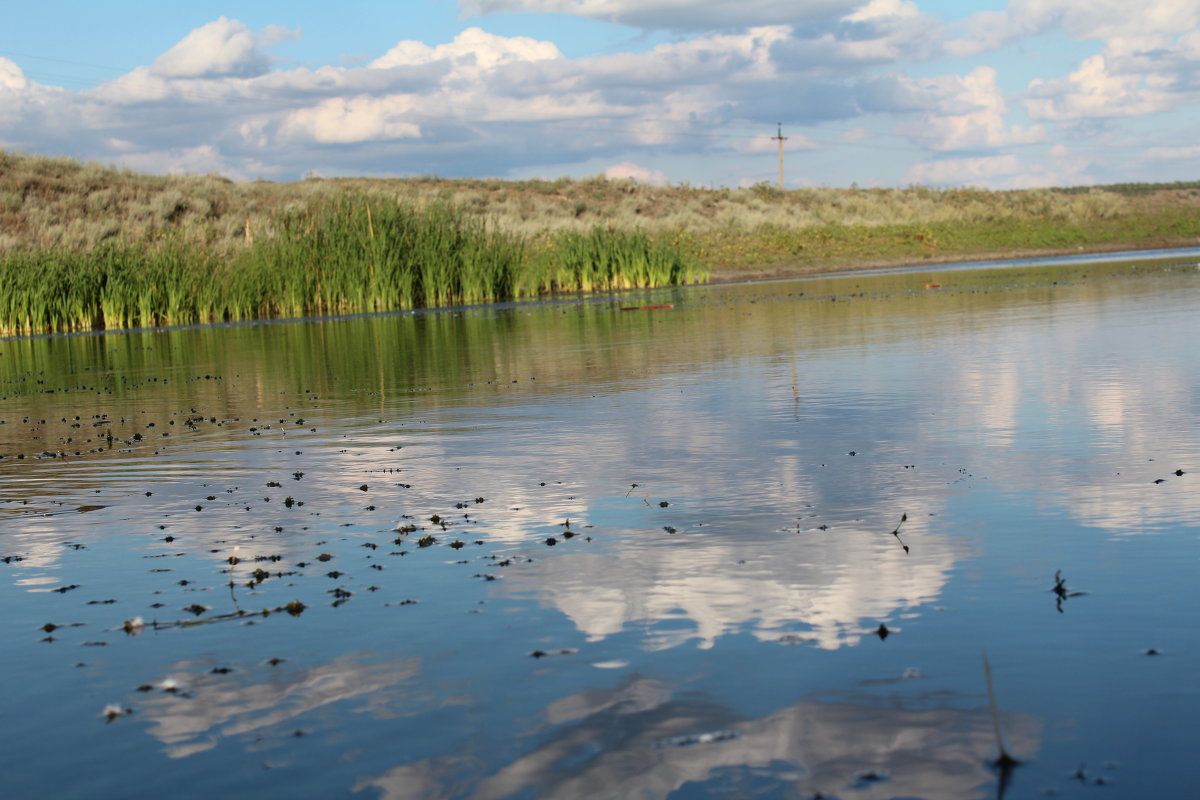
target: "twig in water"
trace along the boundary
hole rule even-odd
[[[899,535],[900,528],[907,519],[907,515],[906,512],[902,514],[900,521],[892,533],[900,543],[906,554],[909,553],[909,547],[905,544],[903,542]]]
[[[985,677],[987,687],[991,717],[999,751],[999,756],[993,764],[1002,771],[1002,777],[1005,771],[1021,763],[1010,755],[1005,745],[1000,725],[994,688],[989,661],[984,650],[982,655]]]

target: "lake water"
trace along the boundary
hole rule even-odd
[[[1200,556],[1200,274],[1194,253],[1171,259],[913,271],[653,292],[530,305],[300,322],[0,341],[0,629],[4,683],[0,792],[5,798],[200,798],[234,796],[409,798],[978,797],[1181,797],[1194,795]],[[990,663],[1000,734],[1019,766],[1002,772],[983,659]]]

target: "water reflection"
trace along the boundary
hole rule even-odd
[[[164,781],[181,768],[222,773],[246,747],[295,752],[327,742],[286,736],[314,725],[354,756],[321,767],[332,795],[367,774],[359,789],[401,796],[665,796],[674,791],[977,797],[995,744],[961,655],[983,646],[1023,664],[1012,679],[1021,703],[1058,723],[1077,716],[1088,736],[1121,743],[1125,720],[1195,711],[1185,674],[1196,644],[1187,638],[1195,608],[1162,598],[1190,598],[1191,529],[1200,519],[1200,446],[1193,423],[1200,404],[1191,343],[1200,337],[1197,271],[1061,282],[1050,274],[939,276],[945,289],[926,293],[920,275],[680,292],[669,314],[629,314],[598,304],[0,343],[0,577],[13,663],[33,693],[15,699],[31,730],[26,749],[55,764],[63,747],[119,762],[145,719],[154,738],[145,770]],[[889,698],[821,694],[879,665],[881,655],[959,668],[922,696],[907,684]],[[186,629],[170,623],[295,603],[310,610]],[[1059,616],[1048,592],[1056,568],[1089,594]],[[137,713],[104,728],[107,740],[71,720],[97,721],[102,703],[122,698]],[[1040,746],[1037,720],[1008,717],[1009,735],[1026,753]],[[120,626],[136,616],[169,624],[134,640]],[[213,674],[210,667],[266,659],[278,651],[288,662]],[[342,655],[404,647],[411,660]],[[56,797],[53,769],[25,794]],[[362,724],[392,715],[423,717],[411,725]],[[1127,706],[1108,720],[1097,695]],[[1118,758],[1117,747],[1094,747],[1085,758]],[[389,733],[404,755],[371,747]],[[555,648],[575,655],[535,660],[529,653]],[[905,552],[890,533],[903,513]],[[868,640],[883,621],[896,638]],[[1076,752],[1045,770],[1075,768]],[[260,766],[238,773],[251,790]],[[40,723],[49,707],[65,725]],[[1175,740],[1165,724],[1156,748]]]
[[[686,787],[730,795],[841,796],[845,792],[870,800],[898,797],[985,798],[997,776],[988,765],[997,752],[991,717],[984,709],[954,707],[959,698],[945,695],[876,698],[807,698],[762,718],[746,719],[719,703],[676,695],[662,682],[634,675],[621,686],[572,694],[547,706],[543,715],[551,727],[539,734],[543,744],[482,776],[480,758],[464,755],[447,755],[397,767],[359,782],[355,790],[376,789],[387,800],[431,800],[454,797],[490,800],[518,796],[546,798],[665,798]],[[1029,714],[1002,714],[1011,749],[1022,759],[1038,752],[1042,723]]]
[[[268,679],[248,682],[213,669],[212,663],[172,663],[163,679],[149,688],[152,693],[140,706],[140,714],[152,723],[148,732],[162,743],[169,758],[182,758],[217,747],[221,739],[268,731],[273,728],[305,724],[299,718],[323,707],[359,699],[367,707],[387,708],[396,699],[388,694],[421,672],[420,660],[376,661],[363,654],[348,654],[332,662],[294,671],[285,666],[262,665],[256,672],[268,671]]]
[[[641,646],[650,651],[672,648],[694,640],[698,648],[710,649],[721,636],[745,631],[764,641],[809,642],[827,650],[853,645],[874,631],[880,621],[935,601],[963,549],[938,536],[921,536],[921,554],[908,557],[883,531],[841,530],[834,538],[734,541],[716,534],[694,535],[659,548],[625,547],[624,552],[607,554],[573,554],[541,561],[510,575],[498,592],[503,596],[528,595],[561,612],[592,642],[632,629],[642,631]]]

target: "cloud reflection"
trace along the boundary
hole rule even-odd
[[[396,767],[380,775],[361,780],[355,790],[377,789],[385,800],[431,800],[454,797],[488,800],[517,796],[548,798],[664,798],[686,786],[708,785],[743,796],[783,789],[787,793],[836,795],[847,790],[867,800],[901,797],[985,797],[997,777],[988,765],[997,752],[990,716],[985,709],[949,707],[961,698],[944,695],[880,700],[863,696],[829,700],[808,698],[759,719],[742,719],[725,706],[699,699],[679,699],[661,682],[633,676],[622,686],[570,695],[551,704],[544,713],[549,723],[561,720],[563,709],[570,709],[571,724],[554,730],[544,743],[479,780],[469,777],[479,766],[467,756],[445,756]],[[1039,749],[1042,721],[1029,714],[1002,714],[1002,721],[1012,748],[1019,758],[1032,756]],[[676,746],[679,741],[694,741],[701,732],[734,731],[738,735],[713,742]]]
[[[140,713],[153,723],[149,732],[163,743],[168,757],[181,758],[215,748],[222,738],[247,734],[288,723],[315,709],[353,699],[376,701],[373,696],[419,674],[421,670],[419,658],[375,663],[360,654],[350,654],[329,663],[290,673],[273,673],[271,680],[241,684],[192,662],[173,665],[161,685],[172,686],[174,691],[156,693],[141,705]]]
[[[749,542],[716,535],[692,535],[661,546],[645,546],[631,536],[617,553],[575,553],[541,561],[512,574],[496,591],[506,595],[537,596],[543,605],[557,609],[593,642],[631,629],[643,628],[641,647],[652,651],[673,648],[694,640],[701,649],[710,649],[721,636],[746,632],[763,641],[809,641],[826,650],[854,645],[885,619],[935,600],[965,549],[938,535],[922,536],[920,554],[906,555],[886,532],[860,530],[822,536],[819,548],[803,535],[782,534]]]

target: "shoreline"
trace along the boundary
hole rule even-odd
[[[910,258],[862,259],[838,263],[818,264],[781,262],[760,267],[711,269],[707,285],[779,280],[817,276],[833,276],[875,270],[904,269],[917,272],[922,266],[981,263],[995,261],[1012,261],[1125,252],[1134,253],[1153,250],[1185,249],[1200,246],[1200,239],[1169,238],[1153,242],[1098,243],[1093,245],[1064,248],[1039,248],[966,254],[946,254],[915,260]]]

